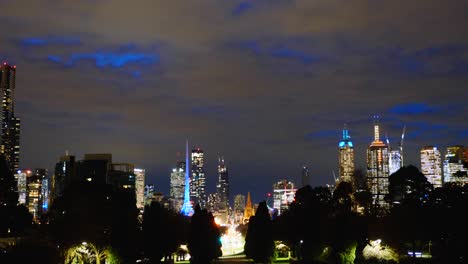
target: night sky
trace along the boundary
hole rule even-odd
[[[80,0],[48,0],[36,1],[0,0],[0,59],[17,65],[16,98],[16,115],[22,118],[21,168],[45,167],[50,170],[67,149],[81,160],[84,153],[113,153],[114,161],[134,163],[147,170],[147,181],[166,194],[169,190],[169,175],[178,158],[177,153],[184,151],[185,139],[205,150],[208,191],[215,190],[217,154],[223,154],[229,167],[232,194],[252,192],[254,201],[258,203],[271,188],[274,181],[284,178],[299,182],[302,164],[310,166],[313,186],[333,182],[332,171],[338,172],[338,144],[344,122],[348,124],[355,149],[356,167],[365,168],[365,151],[372,138],[372,115],[380,114],[382,127],[393,145],[397,146],[403,125],[407,127],[405,161],[419,166],[419,148],[431,144],[443,148],[452,144],[468,144],[468,1],[402,0],[257,0],[247,1],[225,0]]]

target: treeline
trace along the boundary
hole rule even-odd
[[[245,254],[260,263],[268,263],[273,256],[273,240],[279,240],[287,244],[292,251],[298,263],[426,263],[466,263],[468,259],[468,230],[465,226],[468,222],[468,186],[448,185],[435,189],[413,165],[401,169],[389,177],[389,194],[385,197],[390,207],[385,211],[372,205],[372,197],[367,190],[355,190],[351,183],[341,182],[332,193],[328,188],[307,186],[298,190],[289,210],[281,215],[272,219],[265,212],[267,204],[261,203],[255,217],[250,221],[246,239]],[[433,258],[421,258],[423,253]]]

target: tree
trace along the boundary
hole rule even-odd
[[[254,262],[261,263],[269,263],[274,253],[274,243],[272,233],[273,233],[272,226],[272,222],[269,215],[267,206],[265,201],[260,203],[255,215],[256,216],[250,217],[244,250],[247,257],[254,260]]]
[[[214,259],[219,257],[222,255],[221,248],[220,233],[212,214],[205,209],[201,210],[200,206],[196,205],[195,212],[191,219],[190,227],[190,231],[188,243],[188,247],[191,256],[190,263],[205,264],[210,263]]]
[[[386,198],[389,203],[398,204],[404,202],[408,202],[412,201],[418,203],[428,199],[429,195],[433,189],[433,186],[428,182],[426,177],[413,165],[405,166],[401,168],[396,172],[389,176],[389,193]]]
[[[144,211],[142,228],[143,236],[143,248],[146,256],[150,259],[151,263],[160,263],[160,260],[165,256],[169,256],[176,251],[185,238],[183,232],[179,232],[178,230],[184,230],[184,226],[187,225],[184,217],[165,208],[160,203],[154,202],[151,205],[147,206]]]

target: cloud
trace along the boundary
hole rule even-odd
[[[249,2],[241,2],[235,6],[232,11],[232,15],[235,16],[240,16],[247,12],[248,10],[253,8],[253,4]]]
[[[156,54],[143,53],[127,52],[120,53],[114,52],[105,52],[97,51],[99,52],[85,53],[80,53],[72,54],[68,57],[63,58],[59,56],[55,55],[49,55],[48,60],[52,62],[61,64],[65,66],[73,66],[83,61],[92,61],[96,67],[103,68],[121,68],[128,65],[138,65],[142,66],[155,64],[159,62],[159,56]]]
[[[408,115],[427,114],[436,112],[438,110],[437,107],[434,107],[427,104],[421,103],[405,103],[407,104],[403,104],[397,105],[393,107],[388,111],[393,114]]]
[[[20,45],[30,47],[38,46],[59,45],[81,45],[82,43],[79,38],[66,37],[52,36],[48,36],[46,37],[33,37],[21,38],[19,41]]]

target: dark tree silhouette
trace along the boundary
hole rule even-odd
[[[222,255],[221,248],[220,233],[212,214],[205,209],[201,210],[200,206],[196,205],[195,212],[191,219],[190,227],[190,231],[188,243],[188,247],[191,257],[190,262],[198,264],[206,264],[219,257]]]
[[[247,257],[254,260],[254,262],[261,263],[269,263],[273,255],[274,251],[274,246],[272,224],[266,203],[267,202],[263,201],[259,205],[254,217],[250,217],[244,250]]]
[[[187,222],[183,216],[175,213],[165,208],[159,203],[154,202],[150,205],[146,206],[143,217],[142,231],[143,233],[143,239],[145,255],[150,259],[151,263],[160,263],[160,260],[165,256],[169,256],[173,253],[176,252],[180,244],[186,239],[184,231],[186,230]]]

